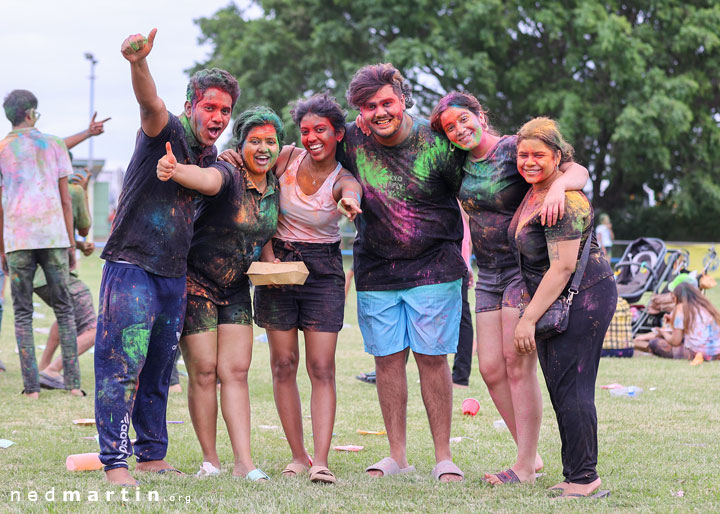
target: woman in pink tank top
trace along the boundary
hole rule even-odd
[[[344,279],[338,222],[343,214],[352,220],[360,213],[361,185],[335,159],[336,145],[343,139],[345,128],[345,114],[332,97],[325,93],[297,102],[291,112],[295,122],[300,128],[303,150],[287,145],[280,153],[276,170],[280,191],[280,210],[277,232],[272,241],[264,247],[262,261],[304,261],[310,273],[305,284],[300,286],[255,287],[255,322],[266,329],[269,341],[274,393],[277,408],[293,458],[282,473],[286,476],[300,476],[311,462],[310,479],[315,482],[334,483],[337,478],[328,468],[328,459],[336,408],[335,375],[335,353],[338,334],[343,325],[344,303]],[[310,462],[304,444],[300,399],[296,379],[299,360],[298,329],[304,332],[307,367],[312,387],[311,406],[315,458]]]

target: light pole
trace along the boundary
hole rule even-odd
[[[85,52],[85,58],[90,61],[90,109],[89,116],[91,120],[94,113],[94,84],[95,76],[94,72],[95,66],[98,61],[94,57],[93,53]],[[93,162],[93,139],[94,138],[90,137],[88,143],[89,143],[88,158],[88,168],[92,174]]]
[[[94,181],[92,173],[93,167],[93,138],[91,134],[88,141],[89,145],[88,154],[88,169],[90,173],[90,182],[88,185],[88,201],[92,214],[94,211]],[[95,76],[94,71],[97,61],[92,53],[86,51],[85,58],[90,61],[90,107],[89,116],[91,121],[95,111],[94,106],[94,86]],[[91,225],[89,233],[86,239],[88,241],[93,241],[94,237],[94,231],[92,225]]]

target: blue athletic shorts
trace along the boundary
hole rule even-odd
[[[363,336],[366,352],[378,357],[390,355],[401,351],[409,347],[416,353],[428,355],[444,355],[456,352],[457,348],[462,307],[461,287],[462,279],[451,282],[420,286],[407,289],[388,291],[358,291],[357,296],[358,322]]]

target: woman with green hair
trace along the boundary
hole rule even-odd
[[[284,133],[282,122],[274,111],[266,107],[255,107],[240,114],[233,127],[233,135],[241,160],[238,167],[219,161],[208,168],[178,164],[170,150],[158,163],[157,172],[159,180],[171,179],[206,195],[199,205],[194,225],[194,234],[188,258],[187,283],[187,306],[183,332],[180,344],[189,375],[188,400],[191,419],[203,453],[203,461],[198,476],[220,474],[221,465],[216,449],[217,401],[216,385],[219,378],[221,386],[220,400],[223,417],[227,426],[235,460],[233,476],[242,476],[254,481],[270,479],[264,472],[254,467],[250,451],[250,406],[247,376],[251,361],[253,340],[251,298],[246,272],[252,262],[259,260],[262,249],[276,231],[278,216],[277,180],[271,171],[278,156]]]

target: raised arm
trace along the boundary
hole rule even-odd
[[[333,187],[333,194],[334,198],[338,204],[338,210],[347,217],[350,221],[354,221],[357,215],[362,213],[360,206],[362,195],[362,187],[349,171],[342,169]]]
[[[98,135],[104,133],[104,123],[110,120],[110,117],[100,121],[96,121],[97,112],[96,111],[93,115],[88,128],[74,135],[64,138],[64,141],[68,150],[79,144],[87,139]]]
[[[177,183],[187,188],[195,190],[207,196],[214,196],[219,192],[222,186],[222,174],[217,168],[200,168],[199,166],[182,164],[178,163],[172,151],[170,142],[166,142],[166,155],[158,161],[157,170],[157,175],[159,180],[164,181],[171,179]]]
[[[535,327],[537,322],[555,300],[559,297],[575,269],[581,239],[576,239],[567,241],[547,242],[550,267],[543,277],[531,301],[525,311],[516,328],[514,337],[516,350],[520,353],[528,354],[535,350]]]
[[[558,166],[563,175],[555,181],[550,188],[545,198],[541,212],[541,224],[549,226],[553,226],[557,221],[563,217],[565,208],[565,191],[578,191],[582,190],[589,178],[588,170],[583,166],[574,162],[566,162]]]
[[[122,55],[130,62],[133,89],[140,108],[141,126],[145,134],[150,137],[156,137],[167,124],[168,116],[164,102],[157,94],[156,87],[148,66],[146,58],[152,49],[157,29],[152,29],[147,38],[140,34],[131,35],[123,41],[121,48]]]

